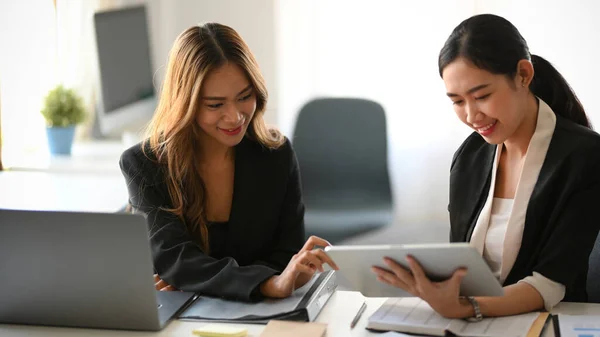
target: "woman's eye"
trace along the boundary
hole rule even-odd
[[[253,95],[251,94],[247,94],[247,95],[240,98],[239,101],[244,101],[248,99]]]

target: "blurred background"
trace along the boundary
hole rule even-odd
[[[207,22],[219,22],[235,28],[248,44],[258,60],[270,93],[266,120],[293,140],[299,113],[307,103],[320,98],[349,98],[373,101],[384,110],[385,127],[355,131],[354,138],[367,138],[374,133],[385,136],[385,165],[389,174],[390,197],[379,202],[385,206],[389,201],[392,215],[386,223],[358,223],[352,235],[343,235],[343,224],[334,224],[335,212],[357,205],[336,206],[336,196],[307,205],[311,223],[306,225],[317,233],[328,225],[336,229],[329,234],[350,243],[437,241],[448,240],[447,202],[450,161],[455,150],[470,132],[455,116],[437,68],[437,54],[454,27],[470,16],[481,13],[493,13],[503,16],[515,24],[528,42],[532,53],[543,56],[555,65],[573,87],[595,125],[600,124],[600,102],[597,98],[600,54],[600,8],[594,0],[424,0],[420,1],[248,0],[1,0],[0,5],[0,90],[1,154],[4,171],[0,173],[0,207],[102,211],[118,211],[128,198],[118,164],[119,153],[140,140],[140,132],[151,116],[163,77],[169,50],[178,34],[191,25]],[[82,100],[87,118],[76,129],[71,155],[50,155],[45,120],[41,113],[47,93],[60,84],[73,89]],[[346,124],[350,118],[342,113],[316,121],[328,128]],[[299,153],[301,171],[309,185],[313,172],[308,159],[303,160]],[[368,205],[375,198],[364,195],[355,203]],[[387,211],[374,208],[375,218]],[[335,209],[328,215],[320,207]],[[360,170],[349,164],[346,171]]]

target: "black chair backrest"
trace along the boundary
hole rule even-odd
[[[298,116],[293,138],[293,144],[298,158],[302,181],[304,198],[308,205],[312,199],[329,195],[339,197],[342,191],[346,195],[361,195],[380,200],[391,200],[390,182],[388,170],[386,118],[384,110],[380,104],[369,100],[346,98],[323,98],[308,102],[301,110]]]

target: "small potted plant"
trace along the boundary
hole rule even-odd
[[[49,92],[44,101],[44,106],[41,112],[46,122],[47,128],[46,128],[49,147],[51,155],[70,155],[75,131],[75,126],[85,120],[86,113],[83,101],[79,95],[72,89],[68,89],[59,85]]]

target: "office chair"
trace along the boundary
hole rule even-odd
[[[386,121],[384,109],[378,103],[362,99],[340,98],[323,98],[308,102],[301,110],[298,116],[292,140],[297,156],[300,169],[304,201],[306,208],[305,220],[306,236],[317,235],[333,243],[386,226],[392,221],[392,199],[388,169]]]
[[[600,303],[600,233],[599,233],[595,242],[595,244],[589,258],[589,266],[587,280],[587,284],[588,302],[595,303]]]

